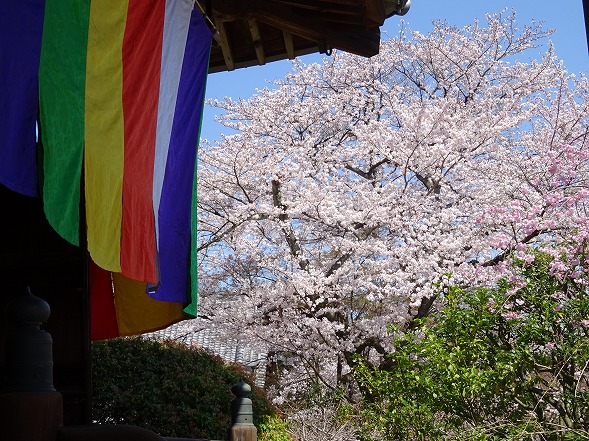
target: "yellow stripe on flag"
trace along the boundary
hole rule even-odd
[[[123,168],[124,164],[124,131],[122,98],[123,80],[122,49],[128,6],[128,0],[102,0],[91,3],[87,56],[85,108],[85,182],[88,249],[92,258],[100,267],[115,272],[120,272],[120,258]]]
[[[146,293],[146,283],[130,279],[120,274],[112,274],[113,278],[116,312],[119,334],[125,336],[154,331],[164,328],[174,323],[187,318],[186,314],[183,313],[183,304],[155,300],[149,297]]]

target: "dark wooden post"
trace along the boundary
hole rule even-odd
[[[63,423],[63,404],[61,394],[56,391],[53,385],[52,339],[50,334],[40,329],[40,325],[48,319],[50,314],[50,307],[44,300],[33,296],[27,288],[26,293],[18,297],[7,306],[6,313],[10,326],[5,345],[5,371],[0,389],[0,431],[3,439],[14,441],[54,441],[58,428]]]
[[[253,417],[252,400],[248,397],[251,392],[251,387],[242,380],[230,389],[236,398],[231,402],[232,426],[229,432],[229,441],[257,441],[257,430],[253,423]]]

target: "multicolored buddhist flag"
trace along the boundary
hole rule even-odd
[[[91,340],[100,340],[123,336],[134,335],[161,329],[190,316],[184,313],[184,305],[180,303],[155,300],[146,294],[146,283],[128,278],[118,273],[112,273],[100,268],[94,263],[90,262],[89,272],[90,286],[90,300],[92,316],[91,325]]]
[[[118,327],[124,322],[134,324],[126,328],[105,332],[126,335],[160,327],[158,319],[141,324],[141,317],[149,317],[137,299],[144,299],[156,310],[161,306],[163,322],[172,322],[185,316],[180,305],[195,314],[196,266],[194,247],[196,176],[196,154],[212,34],[192,0],[53,0],[26,2],[11,1],[6,16],[0,11],[0,38],[12,38],[17,44],[13,47],[0,43],[0,60],[17,58],[0,78],[11,86],[0,89],[0,99],[8,103],[8,110],[0,109],[0,121],[5,121],[15,142],[0,144],[0,152],[13,163],[0,168],[0,182],[16,191],[34,195],[38,165],[43,202],[47,220],[61,236],[77,246],[84,237],[92,261],[106,273],[96,279],[106,283],[92,283],[92,294],[103,293],[92,300],[94,311],[110,311],[121,318],[133,307],[139,320],[102,320]],[[37,75],[38,81],[39,136],[42,146],[41,152],[36,151],[33,137],[37,112]],[[2,26],[20,16],[29,17],[18,25]],[[25,103],[23,111],[15,105],[20,96]],[[2,96],[13,88],[18,89],[13,97]],[[93,327],[102,322],[93,312]],[[34,13],[28,10],[35,2]]]

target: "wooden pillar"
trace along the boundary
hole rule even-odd
[[[5,372],[0,393],[0,429],[3,439],[14,441],[54,441],[58,428],[63,424],[63,403],[61,394],[56,391],[53,385],[52,339],[48,333],[40,329],[40,325],[49,318],[50,310],[46,302],[34,296],[28,290],[24,294],[15,298],[8,306],[6,311],[9,328],[5,344]]]
[[[5,314],[6,307],[15,297],[24,293],[27,285],[34,295],[46,301],[51,306],[51,316],[41,328],[51,334],[53,341],[53,385],[62,394],[64,426],[81,425],[91,423],[90,402],[91,391],[89,318],[89,297],[85,279],[85,252],[83,248],[72,245],[59,236],[48,223],[44,214],[41,199],[28,197],[9,190],[0,183],[0,205],[2,212],[0,219],[0,278],[2,285],[0,292],[0,392],[2,392],[6,368],[5,357],[5,345],[8,339],[9,328],[13,327]]]
[[[16,393],[0,393],[0,429],[3,439],[14,441],[54,441],[58,429],[62,424],[62,410],[63,406],[61,393],[55,392],[34,393],[30,392]]]

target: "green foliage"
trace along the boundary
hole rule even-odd
[[[258,428],[258,441],[292,441],[292,438],[289,433],[289,426],[283,419],[275,415],[269,415],[264,417],[262,422]]]
[[[164,436],[179,437],[225,439],[227,430],[231,425],[230,403],[233,398],[231,387],[243,378],[252,386],[252,396],[255,425],[259,427],[270,420],[277,424],[279,417],[261,390],[253,385],[253,379],[237,366],[224,364],[222,360],[203,351],[170,342],[162,342],[139,338],[121,338],[93,343],[92,348],[93,374],[93,419],[99,423],[133,424],[146,428]],[[282,441],[287,438],[279,438],[280,434],[269,438],[264,441]]]
[[[375,370],[360,360],[355,373],[364,393],[362,438],[367,439],[383,436],[388,440],[419,440],[450,439],[489,440],[502,439],[525,440],[589,440],[589,298],[586,285],[571,278],[559,278],[551,274],[552,257],[539,254],[531,266],[520,263],[521,277],[503,281],[495,288],[452,289],[446,294],[444,307],[421,324],[415,331],[406,333],[390,328],[395,347],[389,371]]]

